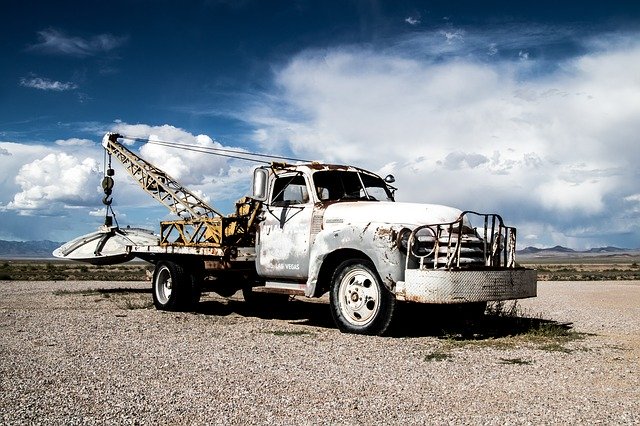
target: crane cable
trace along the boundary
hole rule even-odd
[[[235,149],[196,146],[183,143],[173,142],[128,136],[123,135],[119,135],[119,138],[177,149],[214,155],[229,158],[266,164],[270,164],[273,162],[261,159],[282,160],[298,162],[310,162],[312,161],[302,159],[284,156],[257,153]],[[106,207],[105,218],[105,226],[111,226],[113,219],[116,223],[116,227],[118,227],[116,216],[112,206],[113,199],[109,198],[112,192],[113,184],[113,180],[111,177],[114,173],[111,167],[111,154],[107,154],[107,150],[105,149],[104,165],[105,173],[102,184],[105,194],[103,201]]]
[[[266,164],[271,164],[272,161],[257,159],[262,158],[274,160],[283,160],[299,162],[312,162],[309,160],[276,155],[257,153],[235,149],[220,148],[188,145],[184,143],[172,142],[120,135],[122,139],[131,140],[139,142],[145,142],[151,144],[190,151],[215,155],[223,157],[256,162]],[[257,157],[259,158],[250,158],[252,157]]]
[[[104,174],[101,185],[105,195],[102,199],[103,204],[106,206],[105,215],[105,220],[104,225],[110,228],[113,224],[114,220],[117,228],[119,227],[115,212],[112,206],[113,198],[110,198],[114,184],[113,176],[114,172],[112,168],[111,155],[104,150],[103,164]]]

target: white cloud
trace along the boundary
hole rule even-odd
[[[208,177],[224,174],[228,168],[226,159],[222,157],[211,155],[205,153],[167,147],[146,142],[140,149],[140,155],[146,160],[165,171],[174,178],[184,184],[200,183]],[[114,131],[126,136],[164,142],[177,143],[195,148],[224,148],[221,144],[214,141],[207,135],[194,135],[184,130],[170,125],[156,126],[150,126],[142,124],[131,125],[124,123],[117,123],[112,127]]]
[[[64,140],[58,140],[50,146],[34,145],[0,142],[0,167],[5,172],[0,177],[0,209],[6,214],[47,217],[46,221],[67,217],[74,217],[65,231],[65,239],[93,230],[102,222],[94,218],[104,216],[103,195],[100,185],[103,174],[102,165],[103,153],[101,147],[86,139],[71,138]],[[232,212],[235,201],[248,193],[254,164],[235,161],[231,159],[180,149],[174,149],[146,143],[139,150],[142,157],[166,171],[193,192],[212,204],[219,212]],[[149,196],[129,176],[115,158],[111,163],[116,171],[112,200],[121,226],[131,225],[155,228],[160,220],[174,218],[159,203]],[[113,125],[113,130],[128,136],[185,144],[195,148],[224,147],[205,135],[195,135],[170,125],[150,126],[144,124],[130,125],[120,121]],[[49,231],[60,233],[60,228]]]
[[[235,161],[229,158],[181,148],[172,148],[151,143],[144,143],[139,150],[139,155],[143,158],[164,171],[190,190],[200,195],[205,201],[210,202],[215,209],[225,211],[231,211],[233,202],[246,194],[250,185],[251,171],[255,164]],[[174,142],[197,149],[204,149],[219,148],[240,150],[237,148],[224,146],[207,135],[194,135],[184,130],[170,125],[154,126],[117,122],[112,126],[112,131],[134,138],[150,139],[148,141]]]
[[[91,216],[96,217],[104,217],[106,213],[105,210],[105,208],[98,208],[96,209],[91,210],[87,213]]]
[[[86,147],[93,146],[96,144],[92,141],[87,139],[71,138],[70,139],[62,140],[57,140],[56,139],[55,144],[59,146],[82,146]]]
[[[97,162],[90,158],[82,160],[64,153],[51,153],[42,158],[22,166],[15,179],[21,190],[7,206],[8,209],[17,210],[24,214],[39,210],[50,210],[54,208],[53,204],[59,203],[63,205],[83,205],[96,197],[96,182],[99,182],[100,175]]]
[[[480,154],[470,153],[465,153],[457,151],[451,153],[447,155],[443,161],[436,162],[443,167],[450,170],[459,169],[465,167],[470,168],[474,168],[486,163],[490,161],[486,156]]]
[[[29,47],[28,50],[42,53],[64,55],[83,57],[84,56],[91,56],[108,52],[120,46],[126,41],[126,37],[121,37],[110,34],[101,34],[86,38],[75,36],[70,36],[60,31],[53,29],[46,29],[38,32],[39,42]]]
[[[603,212],[604,206],[604,196],[610,189],[607,184],[609,182],[593,181],[571,182],[561,179],[555,179],[540,184],[535,189],[535,194],[542,206],[549,210],[562,213],[575,210],[588,214]]]
[[[407,23],[413,26],[420,24],[421,22],[420,16],[410,16],[405,19],[406,24]]]
[[[24,78],[24,77],[20,79],[20,85],[24,87],[31,88],[48,91],[65,91],[74,90],[78,87],[75,83],[69,82],[63,82],[51,80],[46,78],[36,77]]]
[[[486,36],[476,41],[472,34],[453,31],[441,33],[449,43],[459,42],[461,55],[450,49],[444,60],[433,33],[423,34],[422,45],[417,34],[407,43],[383,51],[345,47],[300,53],[277,73],[277,103],[264,102],[248,113],[254,128],[254,140],[267,149],[291,149],[296,156],[357,164],[375,170],[395,173],[401,200],[447,203],[463,208],[503,212],[516,222],[549,224],[523,233],[540,236],[541,242],[562,240],[563,231],[570,235],[575,248],[589,243],[587,229],[592,229],[602,217],[623,223],[622,199],[636,193],[640,183],[636,170],[640,157],[637,135],[640,131],[640,82],[635,71],[640,60],[640,44],[608,45],[607,50],[598,50],[558,63],[555,71],[546,68],[532,73],[530,69],[544,65],[528,56],[526,61],[497,59],[487,63]],[[484,61],[468,55],[472,46],[485,46],[478,53]],[[507,38],[494,41],[494,49],[507,44]]]
[[[458,41],[463,41],[464,39],[464,31],[462,30],[447,30],[445,31],[441,31],[441,33],[445,38],[448,43],[452,43]]]
[[[14,180],[23,165],[45,156],[54,151],[51,148],[40,145],[30,145],[7,142],[0,142],[0,151],[8,153],[8,155],[0,155],[0,170],[3,170],[0,174],[0,205],[5,205],[13,199],[13,195],[21,190],[19,186]]]

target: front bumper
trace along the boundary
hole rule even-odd
[[[445,270],[423,269],[405,269],[405,281],[397,281],[395,291],[397,299],[423,303],[446,304],[507,300],[533,297],[537,296],[537,271],[520,267],[496,270]]]

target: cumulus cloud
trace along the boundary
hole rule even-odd
[[[480,154],[470,153],[457,152],[453,152],[448,154],[443,161],[436,162],[443,167],[450,170],[463,168],[464,167],[470,168],[474,168],[479,166],[490,161],[486,156]]]
[[[101,221],[95,219],[104,216],[105,209],[101,202],[103,194],[99,186],[104,172],[102,165],[103,153],[101,147],[87,139],[71,138],[58,140],[47,146],[0,142],[0,167],[6,172],[0,176],[0,208],[5,215],[24,216],[47,216],[49,221],[57,218],[73,216],[76,220],[70,221],[65,233],[67,239],[100,226]],[[219,211],[227,213],[233,211],[235,201],[248,193],[254,164],[187,150],[125,140],[130,144],[130,149],[168,173]],[[146,195],[136,182],[130,178],[117,160],[112,160],[112,166],[116,169],[114,190],[112,195],[113,205],[121,226],[128,224],[155,229],[161,219],[175,219],[154,199]],[[194,135],[182,129],[170,125],[154,126],[143,124],[130,125],[119,120],[110,129],[127,136],[158,141],[176,142],[196,149],[225,147],[207,135]]]
[[[197,193],[202,198],[212,204],[214,208],[225,211],[231,211],[233,202],[246,194],[250,185],[252,163],[238,162],[228,158],[204,153],[202,149],[220,148],[240,150],[237,148],[224,146],[207,135],[194,135],[182,129],[170,125],[154,126],[143,124],[129,124],[117,121],[112,127],[112,131],[133,138],[149,139],[149,143],[144,143],[139,149],[139,155],[143,158],[164,171],[190,190]],[[153,144],[153,141],[176,143],[196,149],[196,151]],[[133,141],[125,139],[125,143],[133,144]]]
[[[70,36],[61,31],[49,28],[38,32],[39,42],[28,47],[28,50],[41,53],[82,57],[91,56],[111,51],[122,45],[126,41],[126,37],[116,36],[109,34],[101,34],[89,37]]]
[[[20,79],[20,85],[24,87],[47,91],[65,91],[74,90],[78,87],[75,83],[69,82],[63,82],[52,80],[46,78],[36,77],[24,78],[24,77]]]
[[[199,183],[211,176],[219,175],[227,170],[227,161],[223,158],[185,149],[178,149],[146,142],[139,150],[142,157],[163,170],[176,179],[186,184]],[[130,125],[125,123],[116,123],[113,130],[126,136],[163,142],[177,143],[195,148],[224,148],[221,144],[206,135],[194,135],[184,130],[170,125],[152,126],[141,124]],[[131,144],[130,140],[124,141]]]
[[[57,140],[56,139],[55,144],[59,146],[81,146],[88,147],[93,146],[95,145],[93,141],[87,139],[71,138],[70,139],[62,140]]]
[[[74,206],[83,205],[95,198],[96,190],[96,184],[99,180],[100,174],[97,162],[89,158],[82,160],[64,153],[51,153],[41,159],[36,160],[21,167],[15,180],[21,189],[7,206],[8,209],[17,210],[24,214],[37,210],[45,210],[53,208],[55,204]]]
[[[640,156],[636,135],[640,132],[640,88],[634,64],[640,63],[640,43],[615,44],[565,59],[554,68],[519,51],[507,37],[488,43],[485,34],[477,41],[472,32],[440,31],[440,36],[445,38],[448,56],[442,57],[442,43],[431,33],[419,34],[384,51],[347,47],[302,52],[277,72],[277,104],[265,102],[249,112],[255,142],[271,149],[289,149],[301,157],[359,164],[374,170],[396,173],[400,199],[451,204],[463,208],[500,212],[523,227],[523,235],[539,236],[541,241],[565,242],[577,247],[598,244],[591,231],[601,223],[604,233],[637,232],[623,216],[625,197],[634,196],[640,183],[635,172]],[[497,57],[500,45],[523,55]],[[494,50],[489,63],[486,45]],[[477,56],[470,55],[478,45]]]

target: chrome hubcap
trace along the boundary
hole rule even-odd
[[[161,304],[165,304],[169,301],[172,291],[172,280],[170,272],[167,267],[163,267],[159,272],[157,276],[156,295],[158,300]]]
[[[374,278],[369,271],[361,268],[354,268],[345,275],[340,283],[339,289],[340,307],[344,317],[352,324],[361,326],[365,325],[374,320],[379,310],[379,304],[380,294]]]

